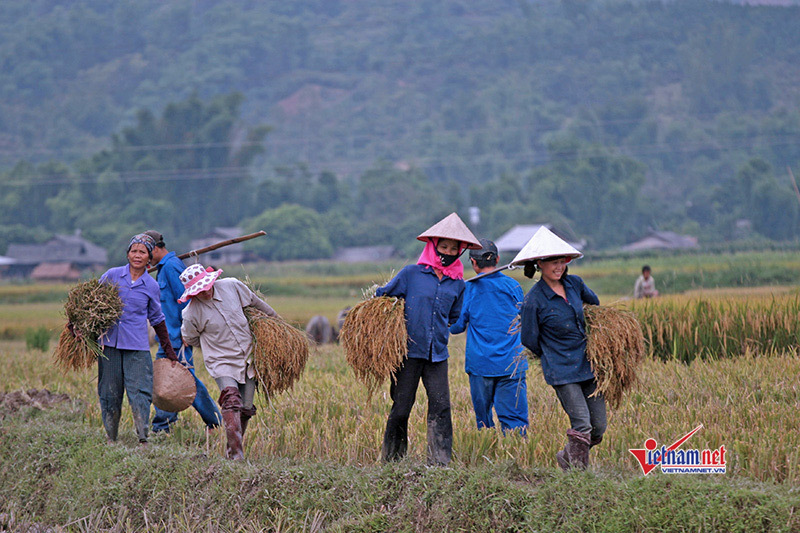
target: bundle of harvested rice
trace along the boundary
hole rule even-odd
[[[253,339],[253,363],[255,368],[257,381],[269,395],[275,394],[290,389],[303,372],[309,355],[309,342],[304,332],[290,325],[282,319],[269,316],[254,307],[249,306],[244,308]]]
[[[366,384],[370,395],[401,366],[407,354],[407,333],[404,315],[405,300],[393,297],[381,296],[368,299],[356,305],[348,312],[340,332],[340,341],[344,349],[348,364],[352,367],[357,379]]]
[[[587,357],[593,369],[598,385],[595,394],[602,393],[611,407],[618,408],[624,392],[628,391],[636,382],[636,373],[645,351],[644,336],[640,325],[633,313],[612,307],[585,305],[584,310],[587,329]]]
[[[62,331],[54,355],[56,363],[66,370],[81,370],[91,367],[101,352],[97,339],[117,322],[122,313],[123,306],[116,284],[100,283],[97,278],[78,284],[70,290],[64,308],[68,323]]]

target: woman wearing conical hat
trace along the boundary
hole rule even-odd
[[[569,417],[571,426],[567,433],[567,444],[556,456],[559,466],[563,469],[588,467],[589,449],[601,442],[607,424],[605,400],[601,394],[591,397],[596,388],[595,377],[586,355],[586,337],[583,304],[599,305],[599,299],[580,277],[567,274],[567,265],[572,259],[583,257],[580,252],[542,226],[514,260],[511,265],[525,265],[525,276],[532,277],[537,268],[541,273],[541,278],[526,295],[521,312],[521,342],[541,359],[542,370],[546,382],[553,387],[562,406]]]
[[[408,355],[400,369],[394,375],[389,389],[393,404],[387,421],[382,448],[382,458],[386,461],[398,460],[406,455],[408,441],[408,421],[420,379],[424,385],[428,398],[427,427],[427,456],[430,464],[447,465],[452,457],[452,427],[448,373],[448,354],[449,325],[457,321],[460,313],[464,289],[463,266],[458,257],[468,248],[481,248],[478,240],[457,215],[453,213],[420,235],[418,239],[426,243],[417,264],[404,267],[394,278],[376,292],[376,296],[392,296],[405,299],[405,315],[408,338]]]

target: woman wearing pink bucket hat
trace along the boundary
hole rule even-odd
[[[448,375],[448,353],[449,325],[456,322],[460,314],[464,291],[463,266],[458,257],[467,248],[481,248],[478,240],[454,212],[453,213],[420,235],[418,239],[426,243],[417,264],[406,266],[384,286],[377,289],[376,296],[392,296],[405,299],[405,315],[408,338],[408,352],[402,366],[395,372],[390,387],[390,393],[393,403],[387,422],[383,440],[382,457],[384,461],[397,461],[406,455],[408,441],[408,421],[420,379],[428,396],[427,431],[427,448],[428,462],[437,465],[448,465],[452,455],[452,424]]]
[[[218,279],[222,271],[196,264],[188,267],[181,273],[180,279],[186,289],[178,301],[191,301],[184,310],[181,334],[186,345],[201,346],[205,365],[209,373],[215,380],[221,392],[218,402],[220,406],[227,437],[227,457],[236,460],[243,459],[243,436],[249,421],[256,411],[253,401],[256,386],[255,375],[251,360],[252,337],[243,308],[251,305],[272,317],[278,317],[277,313],[242,282],[234,278]]]

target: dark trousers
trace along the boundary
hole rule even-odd
[[[423,359],[407,358],[395,375],[396,380],[390,385],[390,393],[393,403],[387,422],[383,443],[382,456],[385,461],[399,460],[406,455],[408,443],[408,420],[415,401],[418,385],[421,378],[428,397],[427,426],[427,456],[430,464],[448,465],[452,456],[452,425],[447,360],[435,363]]]
[[[606,430],[607,422],[606,405],[602,393],[594,397],[589,397],[596,390],[596,381],[593,379],[581,382],[554,386],[558,398],[564,410],[569,416],[572,429],[581,433],[591,433],[591,439],[599,442]]]
[[[106,346],[103,350],[103,357],[98,357],[98,392],[103,422],[108,438],[113,441],[117,440],[118,428],[120,418],[123,395],[126,391],[131,408],[135,429],[140,442],[147,442],[152,391],[153,369],[150,351],[122,350]]]

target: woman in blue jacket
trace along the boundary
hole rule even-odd
[[[580,277],[567,274],[567,263],[582,254],[548,231],[549,235],[540,238],[537,252],[526,259],[526,275],[532,277],[532,265],[541,271],[541,278],[526,295],[521,312],[521,342],[541,359],[542,370],[546,382],[553,387],[562,406],[569,417],[571,426],[567,433],[567,444],[557,455],[558,465],[565,470],[574,467],[583,469],[589,465],[589,448],[600,443],[607,425],[605,400],[601,394],[592,396],[596,389],[595,377],[586,355],[586,333],[583,309],[584,304],[599,305],[599,299]]]
[[[467,247],[480,248],[479,242],[454,212],[419,236],[426,244],[417,264],[406,266],[384,286],[377,289],[376,296],[392,296],[405,299],[405,315],[408,338],[408,354],[402,366],[394,374],[390,387],[390,394],[393,404],[388,418],[382,446],[382,457],[386,462],[402,459],[407,452],[409,415],[414,404],[419,381],[423,382],[428,398],[427,429],[427,457],[431,464],[448,465],[452,455],[452,425],[448,373],[448,352],[449,326],[458,319],[462,304],[464,287],[462,262],[458,258]]]

